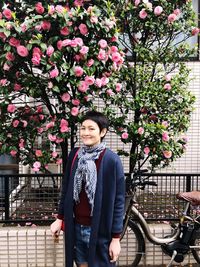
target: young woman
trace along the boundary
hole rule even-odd
[[[64,177],[58,214],[56,221],[52,223],[51,228],[52,235],[59,235],[61,229],[62,219],[64,219],[65,225],[65,249],[66,267],[72,267],[75,260],[77,267],[109,267],[114,266],[120,252],[120,235],[123,225],[124,201],[125,197],[124,174],[120,158],[116,154],[106,147],[105,143],[102,141],[106,134],[108,129],[108,120],[102,113],[94,111],[90,111],[85,114],[82,120],[80,131],[80,136],[83,144],[80,148],[76,148],[70,153]]]

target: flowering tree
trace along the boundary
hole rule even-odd
[[[91,107],[94,98],[100,91],[107,92],[109,81],[115,83],[114,74],[118,73],[123,62],[123,53],[118,49],[117,40],[117,32],[115,19],[107,2],[104,3],[105,10],[99,9],[96,5],[91,6],[80,0],[72,1],[13,1],[6,0],[1,3],[0,22],[0,62],[1,66],[0,77],[0,154],[8,153],[15,157],[24,164],[30,164],[35,171],[48,169],[48,163],[53,162],[61,164],[62,159],[65,167],[68,153],[67,149],[70,138],[73,147],[76,127],[81,110]],[[61,155],[57,152],[60,145]]]
[[[120,40],[126,51],[128,60],[124,63],[125,67],[122,71],[121,76],[121,82],[116,85],[116,91],[110,91],[110,95],[102,93],[101,96],[104,99],[107,113],[111,119],[112,125],[115,131],[121,138],[122,142],[130,145],[130,151],[119,151],[119,153],[130,157],[130,171],[139,170],[144,166],[153,169],[156,167],[163,167],[168,165],[183,154],[186,148],[187,139],[185,133],[188,128],[195,98],[187,89],[189,80],[189,71],[184,62],[194,52],[185,41],[189,38],[199,33],[196,23],[191,1],[175,1],[159,0],[154,1],[146,0],[136,0],[132,1],[114,1],[118,22],[121,29],[121,36]]]

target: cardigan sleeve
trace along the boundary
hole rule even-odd
[[[112,236],[119,235],[119,233],[121,233],[123,229],[123,219],[124,213],[125,195],[125,182],[124,173],[121,161],[119,157],[118,156],[118,160],[116,162],[115,174],[116,176],[116,190],[114,206],[113,220],[112,229]]]
[[[60,198],[58,210],[58,214],[57,218],[62,219],[64,218],[64,201],[67,189],[68,183],[70,177],[71,169],[72,162],[78,148],[76,148],[72,150],[69,155],[65,171],[64,176],[62,181],[62,185]]]

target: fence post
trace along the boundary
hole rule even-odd
[[[10,178],[9,176],[5,176],[5,184],[4,182],[5,186],[5,191],[4,189],[5,195],[5,220],[9,220],[9,212],[10,214],[9,209],[10,209],[9,204],[9,184]]]
[[[189,192],[191,191],[191,175],[186,175],[186,191]]]

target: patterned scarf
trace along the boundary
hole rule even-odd
[[[79,195],[81,191],[83,181],[85,184],[85,191],[87,195],[89,202],[91,206],[91,214],[92,216],[94,205],[94,200],[96,188],[97,180],[97,171],[96,167],[95,160],[98,159],[101,153],[105,148],[106,147],[105,143],[101,143],[96,146],[92,147],[84,146],[79,149],[78,154],[78,165],[75,173],[74,182],[74,188],[73,197],[76,203],[80,202],[79,201]]]

